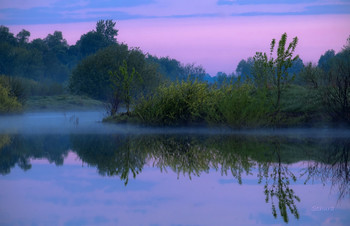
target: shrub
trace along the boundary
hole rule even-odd
[[[210,94],[209,86],[205,83],[193,82],[190,81],[186,82],[181,82],[173,83],[169,86],[163,86],[159,87],[155,94],[149,96],[149,98],[144,98],[135,106],[134,115],[139,118],[142,122],[155,124],[174,125],[204,122],[207,115],[208,104],[207,101]]]
[[[19,111],[23,108],[22,107],[21,103],[18,102],[16,97],[10,95],[10,90],[5,86],[3,86],[0,82],[0,113],[7,113]]]

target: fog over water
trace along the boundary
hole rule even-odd
[[[311,138],[345,138],[350,137],[350,129],[329,128],[327,127],[313,128],[274,129],[269,128],[257,129],[243,129],[239,130],[226,127],[217,127],[213,126],[207,127],[151,127],[139,125],[125,124],[102,123],[102,119],[106,116],[106,112],[102,108],[101,110],[89,111],[50,112],[35,112],[12,115],[4,115],[0,117],[0,133],[5,134],[73,134],[160,134],[233,134],[251,136],[288,136],[298,138],[310,137]]]

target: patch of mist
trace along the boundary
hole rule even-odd
[[[350,129],[324,128],[304,128],[282,129],[246,129],[238,130],[225,127],[152,127],[127,124],[122,124],[102,123],[102,119],[106,116],[105,110],[94,110],[96,111],[42,112],[38,112],[26,113],[18,115],[14,115],[0,116],[0,134],[141,134],[176,134],[220,135],[221,134],[247,136],[276,136],[291,137],[299,139],[306,138],[350,138]]]

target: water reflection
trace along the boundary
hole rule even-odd
[[[218,136],[212,135],[110,135],[103,134],[85,135],[72,134],[74,135],[0,135],[0,174],[9,174],[11,170],[16,164],[23,170],[29,170],[31,166],[30,159],[46,159],[51,163],[62,165],[70,150],[76,153],[84,163],[97,168],[98,174],[106,176],[117,176],[127,185],[130,177],[136,178],[142,171],[145,165],[151,165],[163,171],[173,170],[177,175],[190,178],[198,177],[212,170],[220,171],[222,175],[231,175],[233,180],[240,184],[244,184],[244,176],[254,176],[258,178],[258,183],[263,185],[262,191],[265,195],[265,201],[271,205],[272,214],[276,219],[279,214],[284,221],[288,223],[290,215],[299,220],[298,203],[302,201],[296,191],[292,190],[292,185],[300,181],[306,184],[321,180],[324,185],[330,184],[337,194],[339,201],[348,197],[350,193],[349,178],[349,163],[350,139],[301,139],[269,136],[245,136],[223,135]],[[305,162],[300,172],[290,170],[290,163]]]
[[[316,180],[321,180],[323,184],[331,184],[333,188],[338,191],[338,201],[345,198],[350,196],[350,167],[349,163],[350,159],[350,140],[332,140],[328,146],[327,151],[320,153],[313,162],[308,162],[306,167],[303,171],[302,175],[306,175],[305,183]]]

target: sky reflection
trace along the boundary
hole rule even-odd
[[[0,177],[0,190],[0,224],[17,224],[84,225],[88,224],[149,225],[153,224],[166,225],[229,225],[235,224],[246,225],[275,223],[283,223],[281,217],[274,219],[271,213],[270,204],[264,201],[263,185],[259,184],[256,175],[257,171],[253,170],[251,175],[244,175],[240,186],[231,175],[224,176],[212,169],[209,173],[201,173],[200,177],[192,177],[192,181],[186,176],[178,175],[168,168],[166,172],[160,173],[159,169],[147,165],[136,179],[130,179],[126,187],[122,181],[115,177],[105,177],[98,175],[94,167],[82,166],[80,158],[70,151],[63,166],[57,167],[42,160],[38,162],[34,159],[32,170],[25,172],[17,167],[12,170],[11,174]],[[350,206],[347,199],[337,203],[337,194],[330,192],[330,185],[323,186],[318,180],[314,184],[304,185],[298,182],[291,185],[302,201],[297,204],[300,214],[300,220],[290,217],[290,224],[313,225],[329,224],[344,225],[350,220],[348,213]],[[289,169],[296,173],[300,172],[300,164],[289,165]]]

